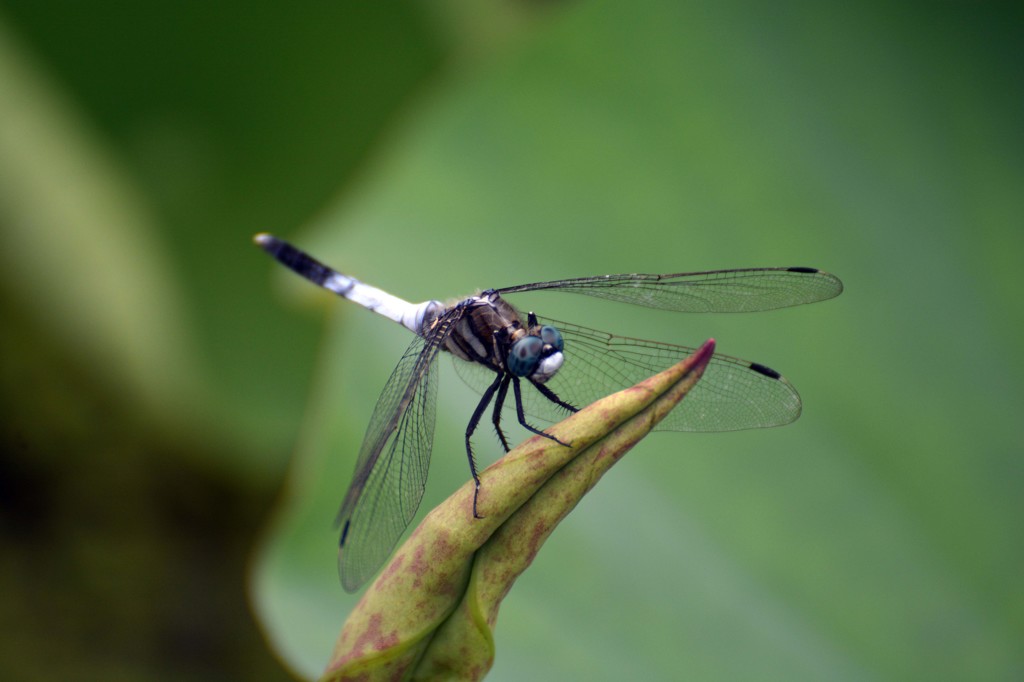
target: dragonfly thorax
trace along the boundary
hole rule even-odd
[[[552,378],[562,366],[564,341],[558,330],[550,326],[541,326],[531,313],[528,323],[519,312],[495,292],[489,291],[461,302],[455,309],[461,311],[444,343],[445,349],[464,360],[484,365],[499,373],[504,372],[542,384]]]

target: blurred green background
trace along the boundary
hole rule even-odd
[[[730,434],[654,434],[626,458],[559,529],[505,602],[498,623],[494,679],[1021,679],[1024,675],[1024,537],[1021,338],[1024,240],[1024,99],[1019,6],[983,3],[572,2],[299,3],[275,8],[242,3],[0,1],[0,348],[3,406],[0,482],[0,677],[13,680],[284,679],[318,674],[353,600],[336,581],[334,517],[376,396],[408,341],[404,331],[288,275],[249,243],[254,231],[274,231],[351,274],[413,300],[462,296],[478,288],[605,272],[662,272],[765,265],[810,265],[838,273],[848,288],[837,301],[760,315],[684,317],[541,294],[521,297],[523,306],[609,331],[694,345],[714,335],[722,352],[763,362],[784,372],[804,395],[804,417],[790,428]],[[473,397],[445,363],[427,509],[467,479],[460,435]],[[483,464],[498,449],[480,438]]]

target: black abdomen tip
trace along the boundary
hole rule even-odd
[[[260,233],[254,236],[254,242],[275,259],[298,274],[315,283],[322,286],[334,271],[302,251],[285,241],[266,233]]]
[[[279,239],[268,233],[259,233],[253,236],[254,243],[271,255],[277,258],[281,251],[290,246],[287,243]]]

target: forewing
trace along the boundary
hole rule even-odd
[[[728,431],[777,426],[793,422],[801,413],[801,401],[794,387],[777,373],[762,365],[715,353],[703,376],[684,401],[659,424],[658,430],[705,432]],[[546,385],[564,401],[581,409],[601,397],[631,386],[692,354],[695,348],[653,341],[622,337],[564,322],[542,318],[541,323],[555,326],[562,333],[565,343],[565,361],[561,369]],[[525,412],[533,418],[553,423],[567,417],[566,411],[548,400],[529,385],[522,390]],[[465,382],[479,392],[483,391],[490,379],[468,363],[456,361],[456,369]]]
[[[337,523],[342,528],[339,551],[339,572],[343,587],[350,592],[355,591],[374,575],[388,557],[415,514],[422,499],[429,466],[435,420],[436,388],[435,359],[448,326],[444,324],[426,338],[417,336],[405,352],[378,399],[360,450],[353,479],[337,517]]]
[[[637,305],[680,312],[749,312],[769,310],[825,300],[836,296],[844,290],[841,281],[833,275],[813,268],[756,268],[668,274],[625,274],[578,278],[520,285],[496,290],[502,295],[526,291],[554,290],[587,295]]]

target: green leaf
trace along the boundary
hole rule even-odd
[[[714,341],[708,341],[693,356],[634,386],[592,404],[545,431],[556,439],[534,436],[481,473],[478,508],[481,518],[473,518],[475,484],[471,481],[429,513],[356,606],[343,629],[323,680],[412,679],[481,679],[493,663],[493,630],[501,601],[556,526],[611,467],[675,407],[700,378],[713,353]]]

